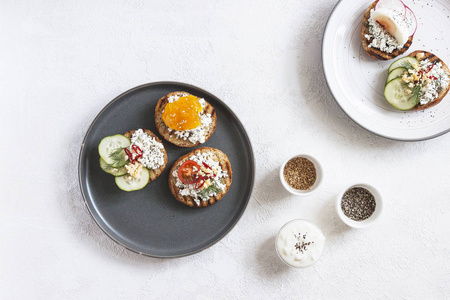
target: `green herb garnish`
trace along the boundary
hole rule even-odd
[[[111,165],[106,165],[104,168],[105,171],[108,172],[116,173],[118,171],[117,167],[115,167]]]
[[[206,188],[207,189],[202,190],[199,194],[200,197],[204,199],[209,197],[210,194],[218,193],[222,191],[221,190],[218,186],[217,182],[213,179],[211,185]]]
[[[408,62],[403,62],[399,65],[402,67],[408,70],[410,70],[415,69],[411,62],[407,61]]]
[[[415,86],[412,90],[412,97],[414,97],[417,101],[418,103],[420,95],[421,85],[420,86],[419,84]]]
[[[126,163],[126,156],[125,152],[123,148],[118,148],[111,152],[111,154],[109,156],[113,162],[111,165],[113,167],[120,167],[125,165]]]

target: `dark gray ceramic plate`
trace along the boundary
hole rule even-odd
[[[88,130],[81,148],[79,160],[79,177],[81,190],[86,204],[93,218],[105,233],[115,241],[128,249],[138,253],[154,257],[177,257],[193,254],[211,246],[225,236],[236,225],[243,213],[251,196],[255,172],[254,159],[251,144],[244,128],[236,116],[221,100],[204,90],[188,84],[173,82],[157,82],[139,86],[122,94],[110,102],[97,116]],[[99,166],[99,157],[97,146],[103,137],[120,133],[124,133],[132,129],[145,128],[150,129],[159,136],[154,120],[154,112],[157,101],[163,96],[174,91],[184,91],[202,97],[215,107],[218,120],[216,131],[203,146],[216,147],[228,155],[233,171],[233,182],[226,196],[217,203],[207,208],[191,208],[177,201],[170,192],[168,185],[169,170],[178,157],[194,149],[177,147],[163,140],[168,156],[168,164],[161,176],[141,190],[132,192],[121,191],[115,184],[114,177],[102,171]]]

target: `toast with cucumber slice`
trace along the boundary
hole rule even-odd
[[[165,168],[167,163],[167,154],[161,140],[151,131],[147,129],[130,130],[123,135],[119,134],[103,138],[99,144],[98,149],[100,157],[100,166],[103,171],[114,176],[117,186],[124,191],[135,191],[143,188],[150,182],[159,177]]]
[[[389,67],[385,88],[384,95],[387,101],[394,107],[400,110],[424,110],[439,104],[447,94],[450,88],[450,71],[446,64],[434,54],[421,50],[413,52],[407,56],[397,60]]]

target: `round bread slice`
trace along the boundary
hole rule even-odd
[[[231,185],[232,179],[232,171],[230,162],[227,156],[221,151],[217,149],[208,147],[201,147],[190,152],[180,157],[173,165],[170,171],[169,178],[169,187],[173,195],[178,201],[191,207],[205,207],[210,206],[222,199],[228,191]],[[187,160],[193,155],[207,152],[211,152],[214,154],[212,156],[214,160],[218,161],[220,166],[222,170],[227,172],[228,176],[223,178],[225,187],[225,190],[214,196],[209,197],[206,201],[200,200],[200,204],[198,205],[191,196],[184,196],[180,195],[179,190],[176,186],[178,176],[174,176],[174,171],[177,171],[181,164]]]
[[[158,131],[164,139],[172,143],[177,146],[182,147],[192,147],[197,146],[201,144],[200,142],[192,143],[189,139],[185,139],[178,137],[167,127],[162,119],[162,114],[166,105],[168,104],[168,99],[171,95],[176,96],[190,95],[186,92],[178,91],[167,94],[158,101],[155,110],[155,120],[156,126]],[[205,137],[205,143],[215,131],[217,123],[217,119],[216,112],[213,106],[211,105],[205,100],[206,105],[205,106],[202,113],[208,113],[211,115],[212,121],[206,130]]]
[[[446,71],[446,73],[450,75],[450,71],[447,65],[439,58],[435,55],[430,52],[425,51],[421,50],[417,50],[409,54],[408,56],[413,57],[414,57],[420,61],[428,59],[430,62],[435,63],[441,63],[442,65],[442,69]],[[443,89],[438,93],[438,97],[432,101],[424,105],[420,105],[420,104],[413,108],[413,110],[424,110],[434,106],[440,103],[442,100],[447,94],[450,89],[450,84],[449,84],[446,89]]]
[[[368,54],[370,56],[377,59],[382,60],[389,60],[394,58],[405,53],[410,47],[413,41],[413,36],[410,36],[408,40],[405,44],[402,49],[395,49],[392,53],[388,53],[384,52],[379,49],[371,47],[368,47],[372,40],[372,39],[368,40],[365,36],[366,34],[370,34],[369,29],[369,23],[370,13],[371,9],[375,8],[377,1],[374,1],[368,8],[365,12],[363,16],[361,32],[360,36],[361,38],[362,45],[365,50]]]
[[[164,164],[157,169],[148,169],[150,174],[149,182],[151,182],[161,175],[165,168],[167,164],[168,157],[164,146],[163,150],[164,156]],[[160,139],[151,131],[147,129],[143,129],[144,132],[150,136],[155,138],[157,142],[158,142],[162,143]],[[123,135],[130,139],[135,131],[136,130],[132,130],[127,132]]]

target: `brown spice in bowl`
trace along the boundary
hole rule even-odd
[[[315,166],[313,162],[306,158],[302,157],[298,157],[292,159],[288,161],[284,168],[283,174],[286,182],[293,188],[299,190],[309,190],[314,184],[316,180],[317,175]]]

